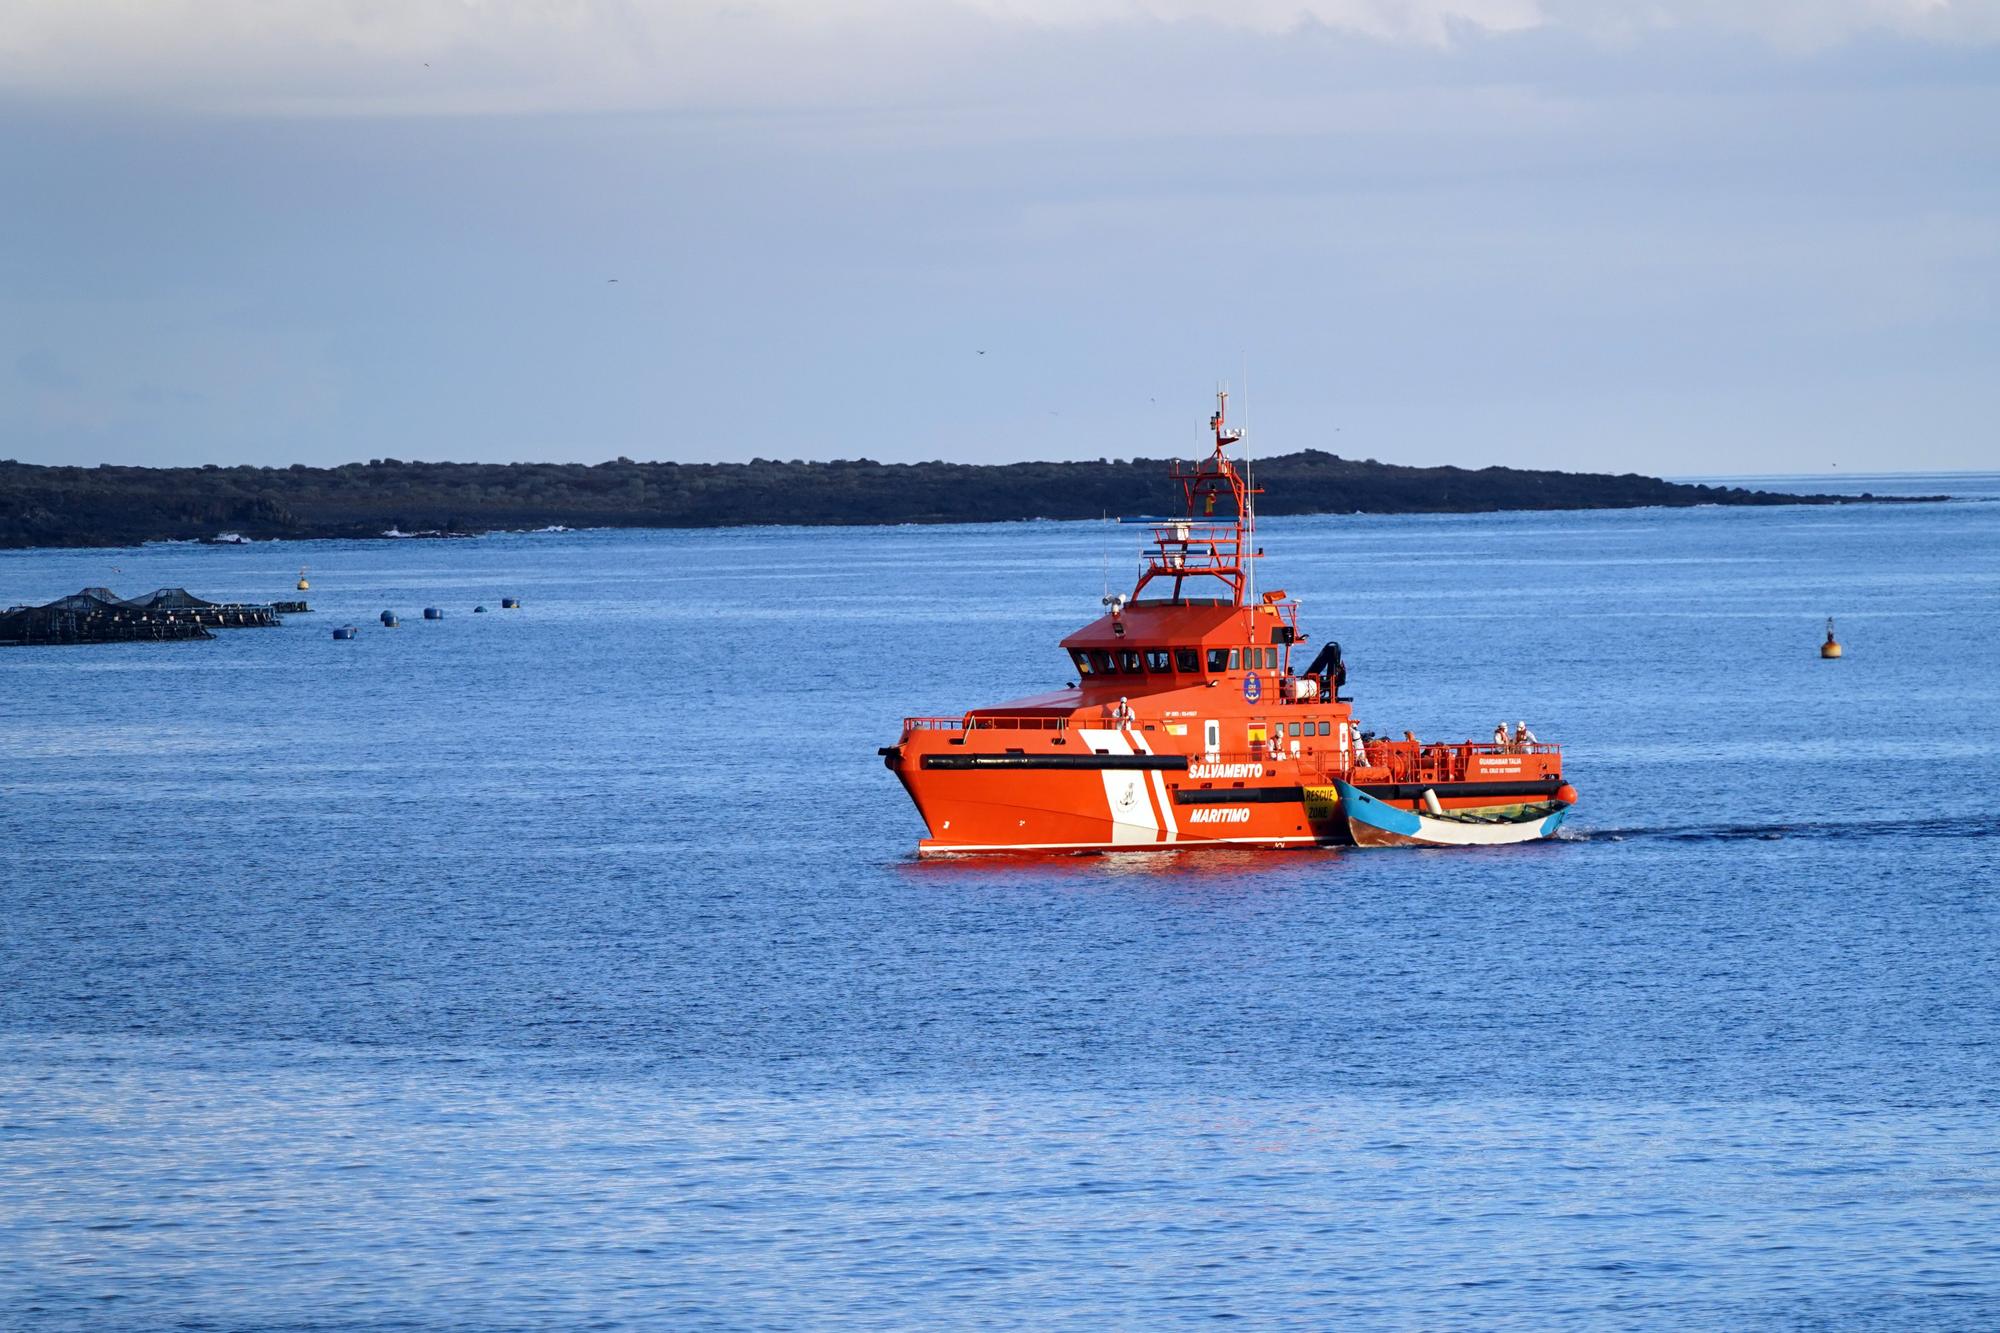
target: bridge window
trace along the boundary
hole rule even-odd
[[[1327,721],[1319,721],[1316,733],[1320,736],[1327,736],[1331,734],[1331,723]]]
[[[1120,667],[1125,674],[1143,674],[1140,652],[1135,649],[1130,650],[1121,650],[1118,654]]]
[[[1161,648],[1143,650],[1146,668],[1149,672],[1164,673],[1171,669],[1170,664],[1171,660],[1169,650]]]
[[[1090,650],[1089,657],[1095,674],[1106,675],[1117,673],[1117,665],[1112,653],[1106,650]]]
[[[1289,735],[1293,737],[1297,737],[1301,735],[1301,728],[1302,724],[1297,722],[1293,722],[1289,724]]]
[[[1175,648],[1174,653],[1176,671],[1183,673],[1196,673],[1199,668],[1199,653],[1197,649],[1191,648]]]
[[[1230,649],[1228,657],[1228,669],[1232,671],[1239,669],[1239,652],[1235,649]]]
[[[1207,649],[1207,669],[1211,672],[1222,672],[1229,668],[1229,651],[1221,648]]]
[[[1071,656],[1076,667],[1081,675],[1088,676],[1093,672],[1088,653],[1084,650],[1071,650]]]

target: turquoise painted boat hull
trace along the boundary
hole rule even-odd
[[[1552,811],[1538,811],[1523,819],[1489,819],[1449,814],[1442,817],[1418,811],[1406,810],[1371,796],[1343,780],[1334,781],[1351,838],[1356,846],[1497,846],[1535,841],[1552,837],[1562,825],[1571,806],[1559,803]]]

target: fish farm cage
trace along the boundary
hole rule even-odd
[[[103,587],[92,587],[39,606],[16,606],[0,613],[0,646],[24,646],[208,639],[215,628],[247,628],[273,626],[282,622],[278,610],[270,604],[216,603],[192,595],[182,588],[162,588],[140,598],[124,599]]]

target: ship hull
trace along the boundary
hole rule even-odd
[[[947,734],[916,732],[883,752],[921,812],[931,835],[918,845],[921,856],[1111,853],[1234,848],[1293,849],[1360,842],[1326,750],[1226,761],[1153,747],[1162,737],[1135,729],[1080,728],[1057,733],[1007,736],[1022,745],[996,745],[989,735]],[[1462,819],[1506,820],[1552,798],[1562,782],[1558,771],[1424,784],[1378,781],[1360,786],[1368,801],[1407,814],[1428,794],[1447,813]],[[1064,737],[1065,749],[1055,750],[1055,735]],[[1376,826],[1361,822],[1362,838]]]
[[[898,772],[933,835],[919,843],[920,855],[1155,851],[1182,847],[1307,846],[1340,836],[1332,821],[1330,803],[1314,824],[1302,799],[1271,801],[1258,789],[1239,801],[1189,803],[1189,758],[1183,754],[1155,752],[1145,736],[1130,729],[1085,729],[1070,733],[1082,753],[1051,753],[1047,747],[1012,747],[1026,752],[914,753]],[[1250,781],[1278,773],[1275,763],[1242,764],[1229,768]]]

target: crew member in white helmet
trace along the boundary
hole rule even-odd
[[[1516,730],[1513,738],[1515,750],[1525,752],[1529,745],[1537,743],[1538,739],[1528,726],[1523,719],[1516,722]]]
[[[1126,697],[1121,696],[1112,714],[1112,720],[1121,726],[1128,724],[1132,721],[1134,716]]]
[[[1496,726],[1493,736],[1493,743],[1503,751],[1511,750],[1512,746],[1509,739],[1506,724],[1502,722]]]

